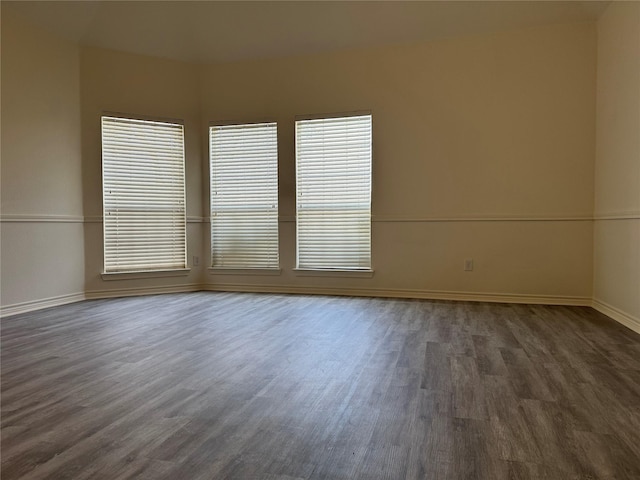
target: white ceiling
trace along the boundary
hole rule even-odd
[[[395,44],[411,43],[453,36],[486,33],[544,24],[592,21],[604,10],[609,2],[593,1],[451,1],[447,2],[423,1],[299,1],[295,2],[263,1],[27,1],[17,2],[2,0],[2,10],[10,9],[35,24],[81,44],[186,61],[206,63],[287,56]]]

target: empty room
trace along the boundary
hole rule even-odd
[[[218,1],[1,1],[1,11],[1,479],[253,479],[286,480],[319,479],[573,479],[640,480],[640,2],[628,1],[415,1]]]

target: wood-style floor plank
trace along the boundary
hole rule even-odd
[[[83,302],[3,319],[1,326],[1,475],[3,480],[70,479],[254,479],[277,480],[330,479],[550,479],[640,479],[640,336],[589,308],[431,301],[206,292]]]

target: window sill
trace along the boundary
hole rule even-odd
[[[278,268],[235,268],[213,267],[209,267],[208,270],[211,275],[250,275],[277,276],[281,275],[282,269]]]
[[[352,270],[328,269],[324,270],[320,269],[316,270],[312,269],[294,269],[293,271],[296,276],[321,277],[337,277],[360,278],[372,278],[374,274],[374,270]]]
[[[155,278],[181,276],[185,276],[189,274],[191,270],[190,268],[185,268],[183,269],[159,270],[136,271],[122,272],[103,272],[101,275],[103,280],[119,280],[132,279]]]

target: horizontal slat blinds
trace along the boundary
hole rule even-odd
[[[223,268],[279,268],[278,247],[278,186],[277,123],[254,124],[215,126],[210,127],[210,161],[212,266]]]
[[[371,114],[346,117],[296,121],[296,175],[297,197],[297,266],[302,269],[371,269],[371,207]]]
[[[103,214],[104,218],[104,272],[119,272],[186,268],[186,224],[183,126],[178,124],[102,116],[102,127]]]

